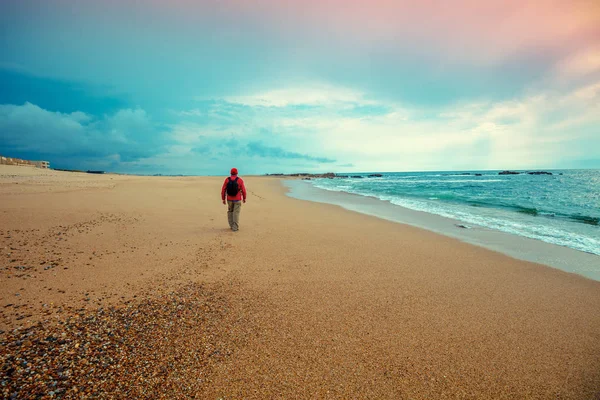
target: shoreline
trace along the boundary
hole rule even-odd
[[[310,183],[301,180],[291,179],[284,179],[283,183],[288,189],[288,196],[303,200],[336,205],[350,211],[361,213],[390,221],[409,225],[461,240],[461,241],[505,254],[516,259],[538,263],[567,272],[574,273],[596,281],[600,281],[600,256],[571,248],[492,229],[474,224],[468,223],[468,228],[462,228],[467,225],[462,221],[430,213],[413,210],[372,197],[345,192],[330,191],[316,187]]]
[[[0,168],[0,378],[5,384],[0,391],[5,398],[61,397],[72,398],[114,396],[125,398],[276,398],[542,398],[589,399],[600,393],[600,283],[575,274],[523,261],[426,230],[347,210],[342,207],[290,198],[281,179],[244,176],[249,200],[243,205],[238,233],[227,227],[226,210],[219,198],[223,177],[156,178],[27,171]]]

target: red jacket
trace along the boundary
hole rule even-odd
[[[221,192],[221,196],[222,200],[226,200],[225,199],[227,184],[230,179],[235,180],[237,177],[237,181],[239,190],[236,196],[227,195],[227,201],[237,201],[246,200],[246,189],[242,178],[233,175],[225,179]]]

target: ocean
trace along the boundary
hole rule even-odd
[[[374,198],[410,209],[451,218],[462,222],[467,229],[473,225],[546,242],[593,254],[600,255],[600,170],[551,170],[552,175],[531,175],[525,172],[515,175],[499,175],[499,171],[429,172],[381,173],[382,177],[369,177],[370,173],[352,173],[363,178],[321,178],[308,181],[318,188],[336,192],[343,192]]]

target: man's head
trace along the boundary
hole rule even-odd
[[[237,168],[232,168],[230,172],[232,176],[233,175],[237,175],[238,173],[238,172]]]

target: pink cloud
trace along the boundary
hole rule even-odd
[[[171,1],[153,0],[163,7],[179,9],[190,17],[202,18],[211,15],[226,19],[230,23],[251,24],[259,29],[263,29],[273,35],[287,36],[291,39],[314,41],[326,44],[331,42],[343,48],[366,48],[385,51],[417,51],[422,54],[428,52],[445,54],[449,59],[486,64],[494,64],[525,51],[548,51],[565,54],[600,41],[600,3],[586,0],[495,0],[491,1],[469,0],[446,1],[430,0],[418,1],[370,0],[254,0],[208,0],[200,2],[189,0],[177,0]]]

